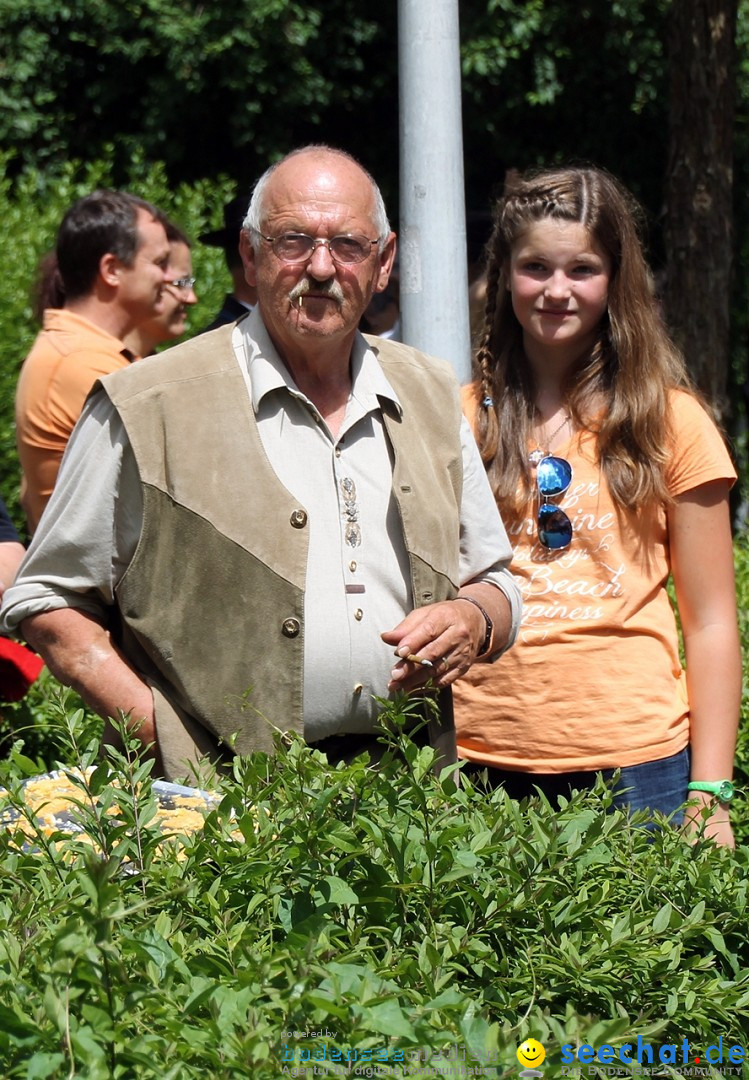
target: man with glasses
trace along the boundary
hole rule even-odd
[[[30,532],[34,532],[54,486],[62,457],[87,395],[98,378],[127,366],[135,357],[123,340],[138,324],[160,310],[169,257],[169,247],[160,213],[152,205],[123,192],[100,190],[79,199],[65,215],[58,231],[56,255],[62,290],[62,307],[44,310],[43,327],[21,369],[16,395],[16,420],[19,455],[22,472],[21,499]]]
[[[161,310],[140,323],[125,339],[125,344],[139,357],[148,356],[155,352],[158,346],[176,340],[186,332],[189,311],[198,301],[193,273],[191,247],[188,236],[164,215],[162,219],[165,228],[170,251],[169,260],[169,273],[162,295]]]
[[[507,566],[510,550],[478,453],[460,412],[458,387],[450,367],[401,344],[360,336],[357,325],[372,296],[387,286],[396,243],[375,181],[349,155],[328,148],[307,147],[290,155],[259,179],[246,217],[240,245],[248,282],[257,289],[258,305],[250,315],[105,380],[75,435],[55,499],[57,520],[36,543],[3,609],[5,629],[20,627],[62,680],[70,683],[105,717],[127,712],[144,743],[155,743],[160,769],[168,778],[182,777],[205,756],[216,762],[234,752],[272,749],[274,730],[295,730],[334,760],[376,750],[377,698],[433,685],[443,708],[428,733],[446,761],[455,757],[449,686],[477,659],[494,660],[515,638],[520,598]]]

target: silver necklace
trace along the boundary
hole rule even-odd
[[[549,455],[549,449],[544,450],[538,444],[529,454],[529,461],[535,468],[541,460]],[[561,423],[545,440],[547,449],[559,433],[570,421],[569,415],[565,414]]]

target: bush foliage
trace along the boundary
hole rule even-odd
[[[690,845],[668,825],[652,834],[608,808],[608,792],[579,795],[555,812],[542,800],[513,801],[431,773],[432,752],[398,735],[404,714],[397,706],[382,715],[392,748],[380,770],[361,761],[334,769],[299,741],[236,762],[233,775],[218,784],[223,799],[200,832],[178,844],[165,843],[153,824],[147,765],[115,754],[99,764],[81,794],[106,792],[115,778],[129,797],[119,818],[96,806],[80,812],[99,854],[80,839],[39,834],[24,851],[9,832],[2,839],[0,886],[0,1056],[5,1077],[278,1077],[305,1061],[391,1061],[392,1075],[409,1075],[408,1054],[443,1054],[451,1046],[495,1076],[516,1074],[515,1047],[529,1035],[545,1044],[548,1076],[560,1075],[560,1047],[566,1043],[681,1042],[686,1037],[698,1053],[720,1036],[738,1044],[749,1027],[746,846],[731,855],[702,840]],[[5,785],[20,802],[20,781],[34,766],[16,749],[3,768]],[[95,740],[76,754],[84,767],[99,761]],[[70,746],[79,746],[80,712],[69,714]]]

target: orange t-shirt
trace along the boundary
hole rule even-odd
[[[65,309],[47,309],[44,313],[43,329],[37,337],[21,369],[16,391],[15,405],[18,449],[22,472],[21,499],[30,530],[34,531],[52,491],[64,451],[87,396],[97,379],[127,365],[134,358],[121,341],[83,317]]]
[[[516,645],[494,664],[476,665],[453,687],[459,755],[469,760],[509,770],[549,773],[622,767],[668,757],[682,750],[689,742],[689,715],[684,672],[680,663],[676,623],[666,590],[670,567],[666,509],[662,504],[634,515],[618,513],[595,459],[593,437],[585,433],[553,451],[572,464],[572,483],[560,500],[554,500],[570,517],[574,535],[568,548],[551,552],[537,542],[535,511],[513,531],[508,529],[514,552],[511,568],[523,592],[524,612]],[[688,393],[674,391],[671,397],[674,437],[666,481],[673,497],[716,479],[735,480],[736,474],[720,434],[700,404]],[[464,401],[469,420],[475,412],[475,389],[465,388]]]

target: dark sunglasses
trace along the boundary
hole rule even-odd
[[[571,543],[572,535],[572,524],[566,513],[549,500],[563,495],[570,485],[572,478],[572,468],[568,461],[559,457],[547,455],[538,462],[536,469],[536,478],[541,501],[538,512],[537,523],[538,538],[541,544],[548,549],[563,549]]]

